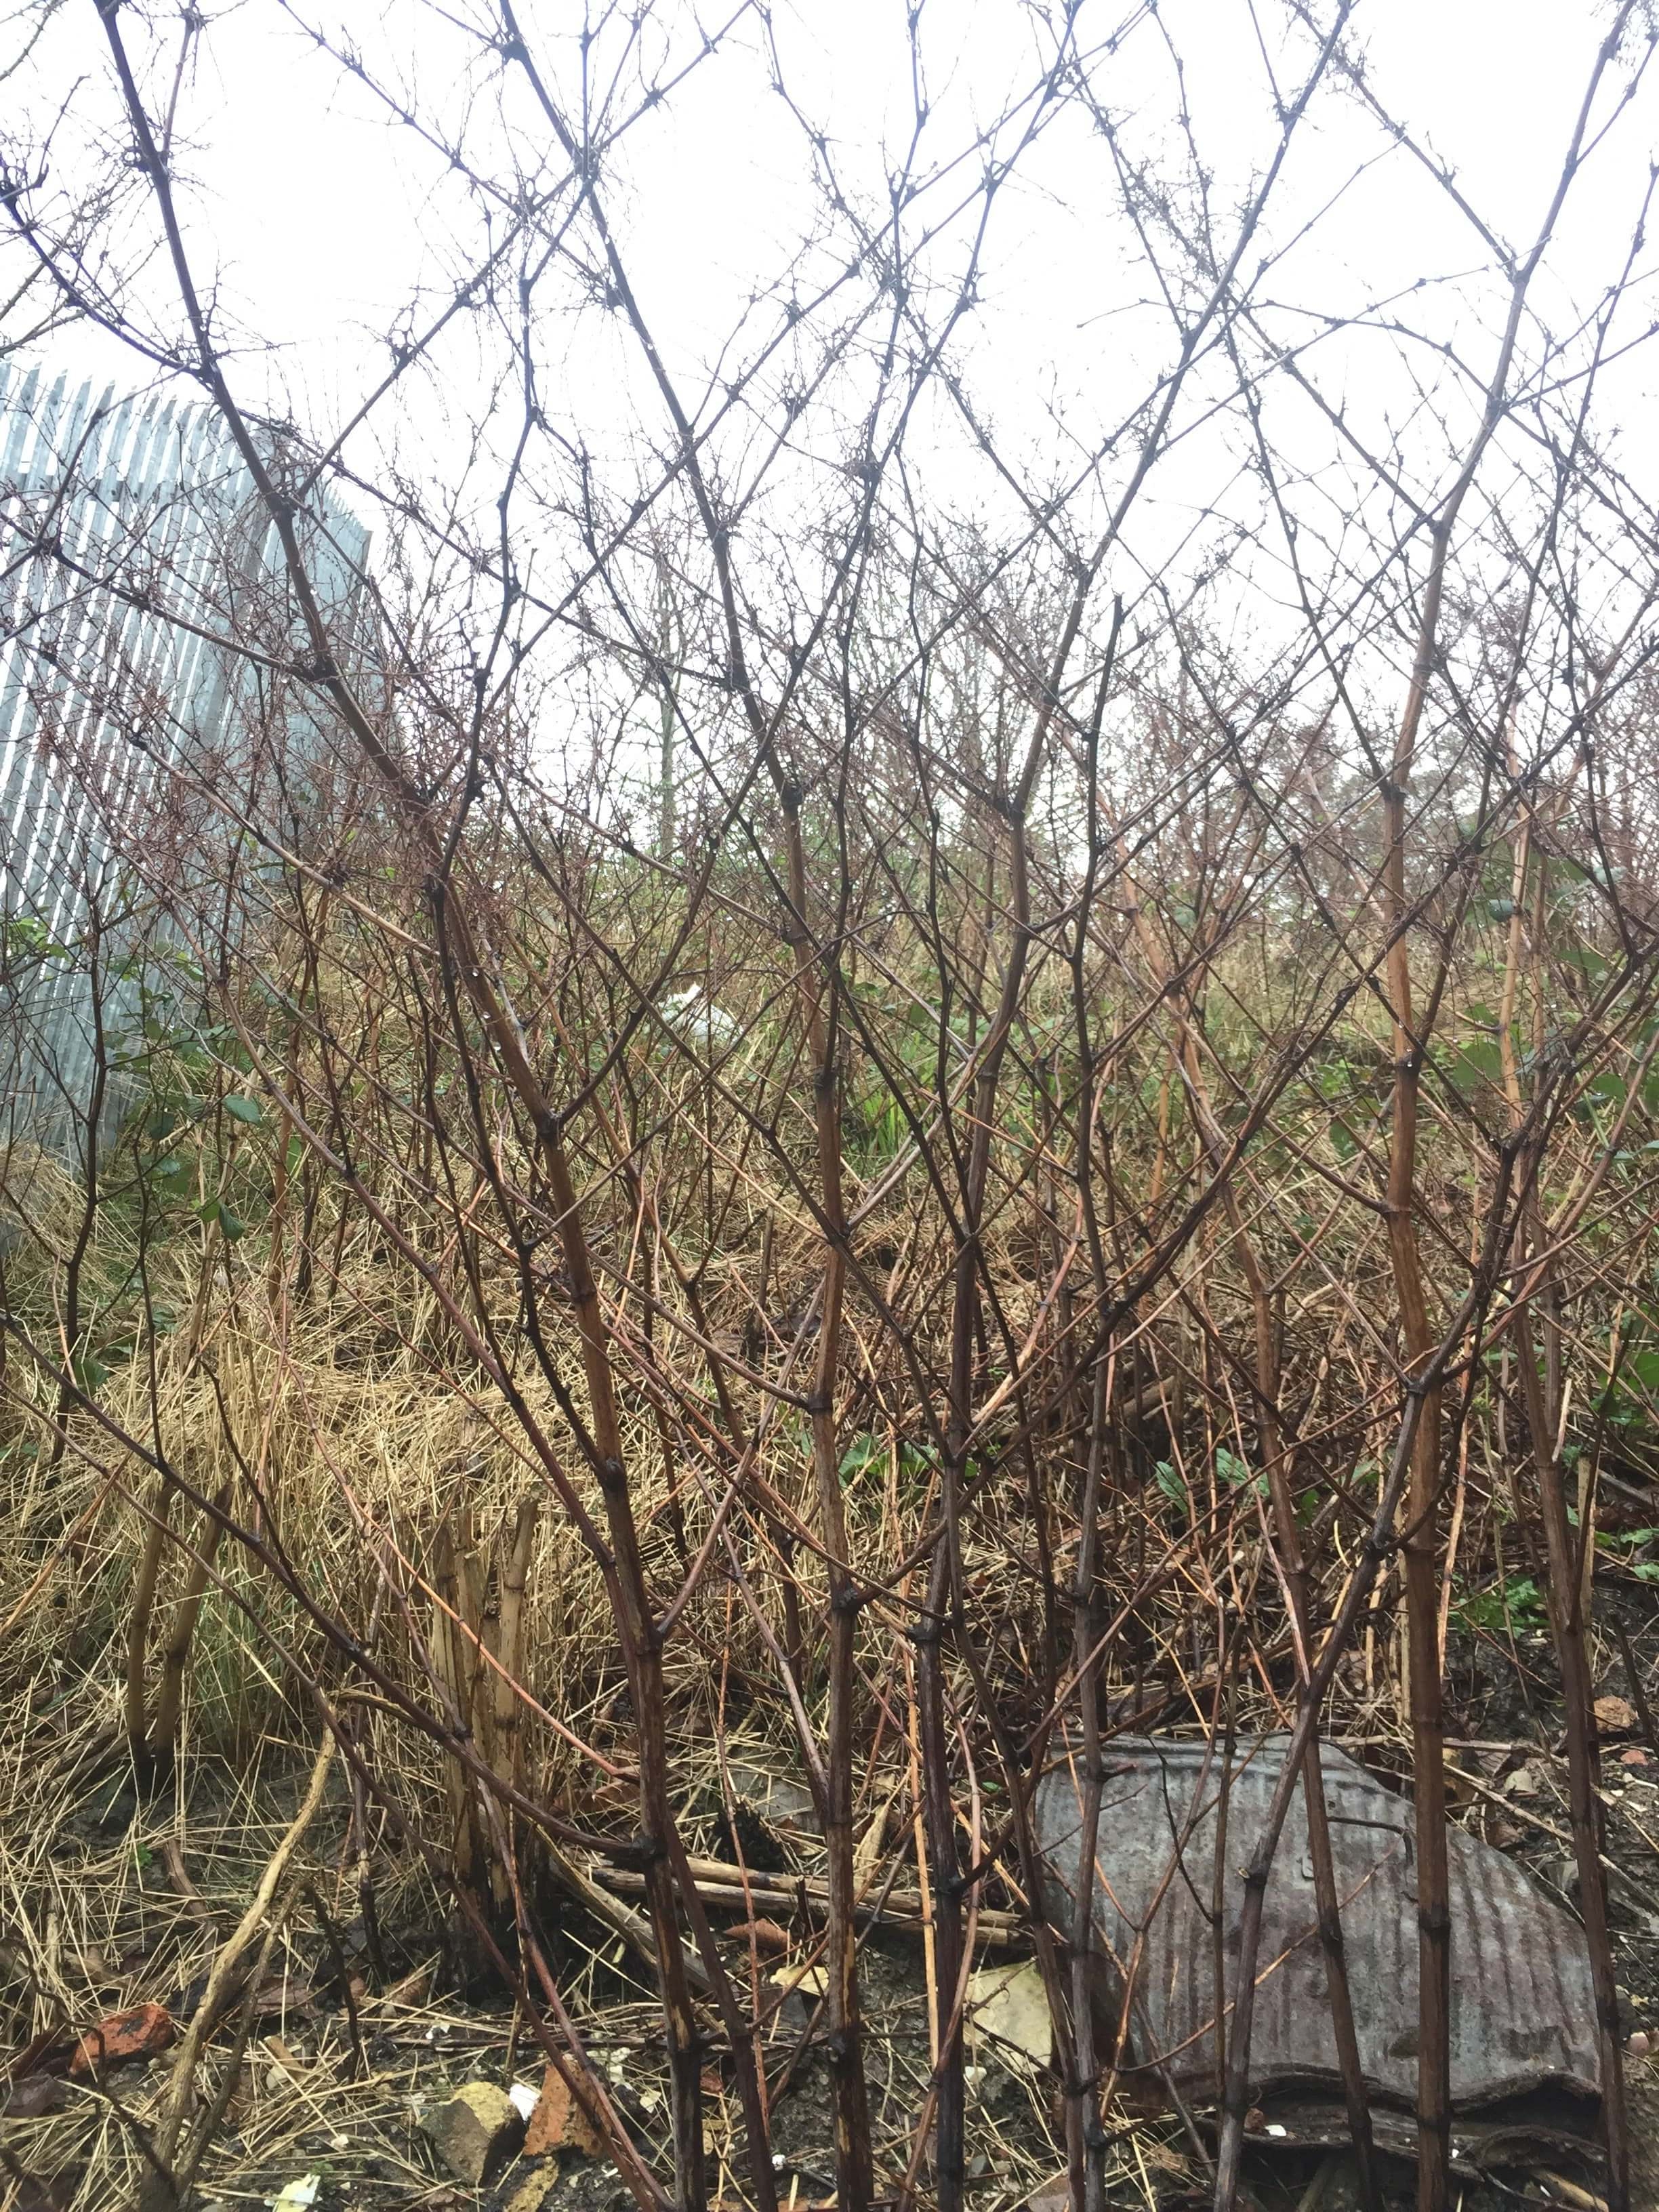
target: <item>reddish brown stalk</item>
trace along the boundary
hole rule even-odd
[[[1074,2198],[1081,2179],[1083,2212],[1104,2212],[1106,2140],[1099,2109],[1099,2068],[1094,2027],[1092,1936],[1096,1883],[1095,1870],[1103,1776],[1099,1716],[1099,1661],[1091,1656],[1097,1643],[1098,1533],[1115,1360],[1106,1357],[1097,1365],[1093,1399],[1090,1453],[1081,1504],[1079,1541],[1073,1589],[1073,1655],[1079,1695],[1078,1753],[1083,1779],[1073,1924],[1066,1929],[1074,2067],[1066,2087],[1067,2148]]]
[[[1332,2018],[1347,2121],[1358,2168],[1361,2200],[1367,2212],[1378,2212],[1382,2201],[1375,2163],[1369,2101],[1355,2025],[1340,1914],[1340,1905],[1319,1751],[1319,1716],[1316,1707],[1302,1768],[1304,1805],[1322,1947],[1325,1956]],[[1312,1602],[1297,1522],[1290,1452],[1281,1431],[1275,1332],[1267,1286],[1242,1221],[1236,1191],[1229,1188],[1228,1214],[1253,1300],[1258,1416],[1274,1526],[1289,1599],[1301,1695],[1306,1700],[1311,1665]]]
[[[650,1916],[657,1942],[669,2055],[678,2195],[686,2212],[700,2212],[707,2199],[699,2041],[674,1908],[674,1882],[669,1863],[672,1836],[659,1643],[645,1580],[621,1439],[605,1324],[557,1118],[523,1049],[517,1028],[496,997],[463,907],[443,889],[451,870],[436,815],[374,731],[336,660],[295,532],[292,506],[279,493],[223,376],[196,289],[173,207],[170,178],[131,71],[112,4],[98,3],[143,168],[151,180],[204,378],[278,532],[286,566],[326,689],[373,765],[380,771],[428,859],[437,921],[454,946],[458,974],[538,1136],[564,1255],[568,1294],[576,1311],[590,1404],[592,1444],[612,1547],[618,1629],[635,1711]],[[769,2154],[762,2141],[750,2143],[752,2179],[763,2207],[774,2198]]]
[[[1568,1754],[1571,1822],[1579,1894],[1595,1992],[1602,2104],[1602,2129],[1607,2153],[1607,2198],[1609,2212],[1627,2212],[1630,2198],[1629,2133],[1616,1970],[1610,1935],[1594,1682],[1587,1643],[1586,1577],[1575,1544],[1560,1451],[1559,1392],[1551,1385],[1559,1372],[1559,1354],[1540,1355],[1528,1310],[1520,1316],[1519,1353],[1523,1403],[1540,1490],[1540,1510],[1548,1565],[1547,1607],[1560,1671]],[[1559,1328],[1551,1308],[1555,1286],[1550,1269],[1538,1293],[1547,1342]],[[1542,1243],[1534,1191],[1528,1194],[1532,1236]],[[1588,1548],[1589,1531],[1580,1530]]]
[[[1425,1367],[1409,1386],[1392,1456],[1367,1539],[1310,1677],[1278,1782],[1245,1878],[1233,1999],[1233,2020],[1213,2195],[1214,2212],[1232,2212],[1237,2194],[1249,2100],[1250,2057],[1263,1908],[1268,1876],[1322,1703],[1382,1569],[1395,1550],[1395,1523],[1407,1483],[1425,1395],[1440,1384],[1458,1349],[1484,1319],[1506,1237],[1511,1162],[1504,1157],[1491,1203],[1480,1261],[1469,1291]]]
[[[851,1568],[836,1436],[835,1391],[840,1352],[848,1229],[842,1184],[840,1103],[832,1042],[817,982],[817,964],[807,939],[805,866],[797,797],[790,788],[784,793],[790,912],[787,927],[811,1057],[816,1141],[826,1238],[820,1325],[811,1406],[813,1473],[829,1580],[829,1668],[824,1820],[829,1888],[827,1948],[830,2064],[836,2084],[836,2147],[838,2184],[849,2212],[860,2212],[872,2193],[873,2181],[858,1996],[853,1790],[856,1680],[856,1631],[860,1594]]]
[[[1214,2075],[1218,2203],[1231,2206],[1269,2058],[1253,2041],[1284,1824],[1306,1806],[1311,1963],[1328,1994],[1316,2025],[1376,2212],[1342,1833],[1322,1744],[1376,1741],[1376,1709],[1410,1689],[1421,2212],[1446,2191],[1449,1991],[1478,1962],[1449,1919],[1440,1682],[1516,1573],[1549,1583],[1596,2010],[1573,2063],[1607,2081],[1612,2191],[1622,2197],[1615,1932],[1607,1926],[1591,1671],[1596,1529],[1654,1374],[1632,1283],[1659,1249],[1658,596],[1642,489],[1589,404],[1651,336],[1630,323],[1659,184],[1640,178],[1589,318],[1552,325],[1589,234],[1540,256],[1574,175],[1659,65],[1621,0],[1539,243],[1519,252],[1383,111],[1334,0],[1293,0],[1239,55],[1260,160],[1222,217],[1179,32],[1144,9],[1123,37],[1145,105],[1109,102],[1119,43],[1032,10],[1030,61],[1006,85],[990,48],[953,46],[948,100],[930,9],[910,9],[879,149],[796,83],[798,30],[753,0],[604,11],[549,36],[520,1],[376,15],[295,64],[343,74],[433,192],[413,218],[451,303],[398,316],[344,442],[239,369],[175,165],[161,18],[96,0],[112,131],[52,135],[40,58],[0,160],[0,229],[64,311],[93,319],[168,388],[103,401],[0,367],[16,620],[0,636],[0,677],[34,717],[11,781],[40,793],[40,915],[0,913],[0,1065],[33,1056],[31,993],[58,1008],[106,982],[143,1001],[92,1086],[84,1034],[57,1064],[67,1176],[32,1152],[23,1085],[0,1132],[0,1486],[26,1560],[4,1601],[42,1741],[92,1709],[50,1686],[129,1577],[128,1734],[237,1756],[319,1666],[352,1771],[343,1872],[356,1869],[373,1958],[375,1872],[448,1859],[458,1965],[501,1974],[647,2212],[778,2211],[774,2141],[833,2166],[837,2212],[969,2212],[977,1948],[1035,1938],[1073,2212],[1132,2189],[1119,2094],[1156,2075],[1206,2166],[1191,2108]],[[1106,189],[1076,356],[1103,376],[1030,427],[981,380],[1006,366],[1012,295],[984,283],[1009,179],[1077,131]],[[1205,1737],[1185,1852],[1214,2015],[1166,2035],[1146,1929],[1109,1961],[1091,1907],[1120,1844],[1114,1738],[1173,1729]],[[795,127],[808,220],[734,242],[657,311],[663,157],[696,159],[706,64],[724,87],[753,67],[768,163]],[[550,1972],[538,1902],[547,1878],[661,1990],[638,2059],[662,2100],[647,2152],[582,2057]],[[1475,228],[1477,266],[1346,313],[1301,251],[1401,170]],[[918,1942],[931,2051],[908,2100],[862,2014],[873,1926]],[[1310,210],[1293,140],[1314,96],[1355,120],[1357,176]],[[787,2033],[758,1914],[790,1922],[822,1995]],[[1241,1815],[1237,1761],[1289,1732],[1259,1842]],[[796,1804],[811,1874],[772,1871],[749,1821]],[[1360,345],[1390,429],[1322,388]],[[1409,677],[1379,737],[1372,700],[1401,609]],[[192,1659],[226,1619],[259,1680]],[[262,33],[191,15],[185,55]],[[1137,344],[1090,356],[1086,327],[1139,318]],[[805,2138],[799,2093],[815,2052],[823,2094]]]
[[[1250,1296],[1254,1329],[1254,1366],[1261,1453],[1288,1596],[1298,1675],[1305,1698],[1311,1661],[1311,1601],[1296,1516],[1290,1455],[1280,1423],[1279,1357],[1270,1291],[1244,1221],[1235,1179],[1226,1179],[1222,1204]],[[1369,2102],[1355,2025],[1322,1768],[1316,1711],[1301,1770],[1321,1942],[1326,1960],[1333,2028],[1348,2124],[1365,2212],[1377,2212],[1381,2201],[1375,2166]],[[1226,1142],[1212,1108],[1200,1050],[1198,1018],[1183,991],[1170,996],[1180,1026],[1182,1062],[1206,1149],[1218,1172]],[[1170,990],[1170,965],[1142,910],[1137,916],[1138,928],[1161,989]],[[1224,2033],[1218,1974],[1218,2048]],[[1224,1775],[1223,1813],[1218,1834],[1223,1829],[1230,1769]]]
[[[807,915],[806,871],[799,817],[801,793],[778,761],[773,729],[749,681],[729,559],[729,532],[702,475],[697,440],[642,314],[596,191],[594,175],[534,63],[509,0],[499,0],[511,56],[520,66],[550,127],[576,172],[616,290],[676,428],[681,458],[718,572],[732,680],[784,813],[787,875],[785,927],[811,1063],[815,1137],[825,1244],[818,1352],[811,1405],[813,1472],[829,1579],[830,1672],[825,1767],[830,1783],[824,1817],[830,1899],[827,1954],[830,2056],[836,2089],[836,2150],[838,2190],[844,2212],[864,2212],[872,2191],[870,2127],[858,1996],[852,1792],[857,1619],[860,1600],[848,1550],[836,1437],[835,1389],[840,1352],[848,1230],[842,1188],[839,1087]]]
[[[1419,2198],[1420,2212],[1444,2212],[1449,2185],[1450,1929],[1440,1653],[1437,1517],[1439,1488],[1440,1393],[1437,1384],[1424,1389],[1413,1442],[1404,1559],[1413,1771],[1419,1940],[1419,2012],[1418,2054]],[[1395,1069],[1388,1195],[1389,1243],[1407,1375],[1417,1376],[1431,1353],[1432,1340],[1414,1219],[1418,1097],[1423,1046],[1413,1031],[1411,980],[1405,926],[1406,801],[1415,734],[1431,659],[1446,537],[1438,535],[1410,704],[1385,799],[1388,843],[1385,878],[1389,904],[1389,987],[1395,1027]]]
[[[1432,1355],[1433,1339],[1418,1239],[1416,1176],[1420,1079],[1429,1040],[1414,1024],[1408,935],[1407,810],[1421,721],[1435,665],[1449,548],[1462,505],[1507,406],[1511,368],[1529,286],[1577,171],[1595,95],[1632,9],[1626,5],[1598,53],[1554,194],[1535,244],[1522,263],[1511,264],[1509,313],[1476,434],[1455,483],[1434,517],[1407,698],[1382,789],[1385,844],[1382,876],[1388,932],[1387,980],[1393,1027],[1395,1069],[1387,1194],[1389,1237],[1406,1373],[1420,1379]],[[1404,1553],[1419,1917],[1419,2212],[1443,2212],[1449,2190],[1451,1936],[1447,1851],[1437,1513],[1440,1494],[1440,1391],[1425,1383],[1413,1440]],[[1437,1006],[1449,955],[1444,951],[1427,1004]]]

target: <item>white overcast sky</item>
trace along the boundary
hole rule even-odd
[[[216,9],[180,100],[192,246],[246,331],[279,349],[270,363],[240,372],[258,397],[281,389],[319,433],[385,365],[385,330],[423,285],[440,285],[482,240],[474,204],[303,34],[302,21],[349,40],[428,114],[451,124],[461,112],[471,44],[428,6],[243,0]],[[755,280],[776,271],[811,211],[800,131],[768,91],[755,34],[740,26],[730,45],[629,137],[617,167],[626,190],[625,235],[647,307],[685,363],[712,357]],[[1510,241],[1531,238],[1611,8],[1579,0],[1361,0],[1352,23],[1382,100],[1452,164],[1470,201]],[[1054,388],[1085,401],[1110,383],[1121,313],[1143,295],[1144,280],[1114,261],[1120,231],[1102,152],[1067,125],[1030,161],[998,212],[988,258],[981,367],[1004,404],[1032,404]],[[830,137],[847,175],[872,196],[910,125],[910,72],[900,0],[793,0],[774,12],[793,93]],[[1413,282],[1459,280],[1488,258],[1479,241],[1405,155],[1392,155],[1360,178],[1317,231],[1317,256],[1300,258],[1286,292],[1349,306]],[[1253,15],[1277,50],[1283,12],[1270,1],[1166,0],[1162,17],[1183,61],[1196,134],[1224,208],[1271,149],[1274,130]],[[943,152],[1033,74],[1038,44],[1015,0],[928,0],[921,32],[935,112],[927,143]],[[1580,180],[1550,261],[1556,314],[1570,292],[1587,311],[1624,258],[1649,160],[1659,150],[1656,83]],[[104,129],[108,65],[92,0],[66,0],[24,82],[40,114],[66,100],[58,180],[71,187],[82,149],[72,124]],[[1331,88],[1303,133],[1269,234],[1282,243],[1377,145],[1352,100]],[[1141,15],[1097,82],[1147,147],[1171,127],[1173,76],[1156,25]],[[568,92],[582,11],[568,0],[526,0],[523,21],[552,74]],[[67,335],[52,342],[52,359],[133,376],[107,347]],[[1080,42],[1104,38],[1123,17],[1127,0],[1084,0]],[[671,3],[662,15],[684,46],[691,10]]]
[[[387,331],[424,315],[486,248],[482,200],[306,34],[307,25],[358,48],[376,78],[443,133],[458,133],[495,177],[563,167],[514,75],[509,85],[466,27],[489,20],[489,2],[240,0],[210,16],[179,100],[184,210],[198,272],[216,278],[241,395],[327,440],[387,368]],[[1028,153],[995,206],[975,307],[951,354],[1006,453],[1039,481],[1097,443],[1169,362],[1171,330],[1133,244],[1103,140],[1073,108]],[[800,124],[772,91],[755,17],[625,137],[604,185],[641,304],[692,404],[749,313],[741,361],[818,205]],[[1299,342],[1375,302],[1485,375],[1502,298],[1490,251],[1432,179],[1333,80],[1312,105],[1260,239],[1279,259],[1260,289],[1277,343]],[[1583,0],[1358,0],[1348,33],[1383,105],[1455,171],[1460,191],[1504,240],[1529,244],[1547,204],[1611,7]],[[1277,142],[1273,95],[1296,88],[1313,49],[1284,0],[1164,0],[1159,20],[1126,0],[1083,0],[1077,34],[1127,151],[1160,173],[1180,174],[1184,101],[1224,237]],[[772,15],[789,92],[832,149],[838,175],[862,209],[875,209],[913,125],[911,67],[901,0],[781,0]],[[1336,328],[1307,359],[1328,398],[1377,447],[1401,432],[1416,492],[1443,481],[1467,434],[1474,383],[1388,326]],[[1659,141],[1659,66],[1579,178],[1534,290],[1534,305],[1557,336],[1593,314],[1624,268]],[[926,0],[919,31],[930,111],[921,167],[945,161],[1040,73],[1043,33],[1018,0]],[[536,338],[543,404],[556,428],[605,458],[662,436],[662,419],[617,319],[578,313],[568,286],[543,294]],[[14,145],[54,125],[52,187],[70,197],[120,135],[94,0],[66,0],[27,66],[6,86]],[[462,478],[466,439],[502,358],[499,336],[470,328],[392,399],[347,456],[371,485],[390,456],[436,486]],[[1144,578],[1181,542],[1194,517],[1225,507],[1238,450],[1198,428],[1158,474],[1134,557]],[[1645,499],[1655,392],[1652,345],[1635,343],[1604,380],[1603,414]],[[948,409],[937,409],[912,441],[935,501],[973,508],[986,484]],[[584,11],[570,0],[523,0],[526,33],[566,106],[574,106]],[[1308,512],[1339,560],[1345,493],[1329,434],[1286,414],[1289,456],[1305,435]],[[56,334],[42,356],[53,366],[132,385],[149,372],[84,329]],[[731,9],[661,0],[647,50],[694,53],[697,30]],[[178,17],[155,5],[120,17],[158,89]],[[1651,249],[1638,251],[1620,333],[1634,342],[1659,318]],[[146,307],[159,331],[177,335],[177,307],[158,264]],[[960,227],[935,253],[941,277],[960,266]],[[593,49],[599,67],[618,36],[611,21]],[[479,471],[477,512],[485,512],[495,477]],[[508,410],[488,441],[497,453],[516,421]]]

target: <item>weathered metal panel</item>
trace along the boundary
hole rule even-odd
[[[187,814],[192,793],[203,822],[224,791],[258,811],[274,758],[290,767],[318,742],[315,718],[301,686],[271,683],[268,664],[289,658],[295,625],[276,536],[245,467],[213,409],[67,388],[0,361],[0,916],[7,925],[0,1046],[0,1142],[24,1135],[51,1148],[76,1151],[93,1076],[92,981],[85,944],[91,902],[118,907],[123,917],[118,946],[130,947],[147,927],[141,910],[157,886],[124,862],[122,831]],[[368,539],[360,525],[319,496],[301,519],[313,546],[320,599],[348,638],[355,632]],[[179,852],[155,866],[191,867],[188,830],[180,826]],[[114,988],[102,1010],[118,1027],[124,994]]]
[[[1126,1984],[1133,1990],[1128,2024],[1129,2078],[1156,2088],[1162,2069],[1182,2100],[1201,2106],[1215,2100],[1216,1864],[1224,1763],[1220,1747],[1127,1739],[1107,1746],[1095,1868],[1093,1939],[1099,1953],[1098,2013],[1115,2028]],[[1454,2108],[1471,2113],[1523,2095],[1548,2095],[1567,2110],[1600,2095],[1589,1958],[1583,1929],[1500,1852],[1453,1828],[1449,1832],[1452,1942],[1451,2071]],[[1322,1755],[1357,2033],[1369,2093],[1382,2105],[1409,2109],[1415,2100],[1419,1945],[1412,1808],[1349,1758],[1328,1746]],[[1251,2058],[1252,2100],[1340,2089],[1323,1953],[1319,1941],[1304,1801],[1299,1780],[1266,1889]],[[1231,2017],[1245,1868],[1263,1831],[1287,1740],[1278,1735],[1237,1750],[1227,1791],[1220,1955],[1224,2001]],[[1052,1921],[1067,1934],[1081,1877],[1081,1778],[1073,1756],[1040,1782],[1036,1811]]]

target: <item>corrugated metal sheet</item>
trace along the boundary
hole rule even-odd
[[[1123,1740],[1107,1746],[1092,1905],[1100,2016],[1115,2027],[1126,1979],[1133,1976],[1129,2077],[1155,2089],[1160,2066],[1183,2100],[1200,2106],[1215,2101],[1215,1937],[1212,1917],[1224,1757],[1201,1743]],[[1499,2118],[1509,2100],[1535,2098],[1540,2120],[1589,2124],[1600,2093],[1589,1957],[1582,1929],[1501,1853],[1454,1828],[1450,1832],[1453,2107]],[[1356,2027],[1368,2089],[1380,2106],[1409,2111],[1415,2100],[1419,1945],[1411,1807],[1343,1753],[1328,1747],[1322,1754]],[[1324,1958],[1318,1937],[1304,1801],[1298,1784],[1267,1887],[1251,2055],[1252,2100],[1291,2111],[1340,2093]],[[1237,1750],[1228,1791],[1221,1952],[1224,2002],[1231,2008],[1245,1868],[1255,1850],[1282,1766],[1285,1737]],[[1040,1782],[1036,1807],[1051,1920],[1066,1933],[1081,1878],[1081,1782],[1073,1763],[1059,1765]]]
[[[104,948],[106,975],[156,923],[145,918],[143,872],[123,866],[124,830],[140,841],[167,818],[184,850],[189,793],[209,803],[262,753],[268,772],[246,779],[252,804],[286,781],[268,773],[273,753],[298,757],[316,738],[303,695],[261,661],[285,659],[295,631],[276,533],[215,410],[68,387],[0,362],[0,917],[6,928],[0,987],[5,1142],[20,1137],[74,1152],[92,1081],[92,982],[85,927],[94,901],[113,927]],[[319,594],[348,633],[355,628],[368,537],[355,520],[321,501],[306,525]],[[118,1033],[134,1001],[131,983],[108,988],[102,1010]]]

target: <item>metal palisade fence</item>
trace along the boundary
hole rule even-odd
[[[27,1144],[81,1164],[88,1138],[114,1125],[138,1089],[146,1036],[191,1020],[201,1001],[187,920],[193,898],[210,902],[234,847],[245,871],[301,838],[316,806],[325,753],[276,530],[215,410],[159,395],[117,397],[0,362],[0,1147]],[[365,636],[367,532],[320,491],[299,500],[308,567],[342,653],[361,654]]]

